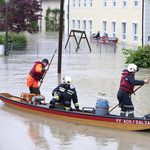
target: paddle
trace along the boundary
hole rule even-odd
[[[134,93],[140,88],[145,84],[141,85],[135,90],[130,94],[130,96]],[[118,106],[120,105],[118,104],[110,110],[109,113],[113,110]],[[148,82],[150,79],[149,77]]]
[[[47,68],[48,70],[54,57],[57,50],[57,48],[54,52],[54,53],[48,66]],[[44,78],[47,72],[47,69],[44,73],[40,84],[39,87],[40,88]]]

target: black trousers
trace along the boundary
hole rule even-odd
[[[127,92],[123,90],[119,90],[117,94],[117,98],[119,101],[119,107],[121,107],[121,109],[124,105],[125,110],[128,111],[133,111],[134,109],[134,107],[132,103],[131,98],[129,95],[129,93],[127,93]]]

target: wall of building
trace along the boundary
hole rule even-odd
[[[48,8],[49,6],[52,10],[53,9],[57,8],[60,9],[60,0],[43,0],[42,3],[42,10],[43,8],[42,17],[43,15],[42,20],[42,31],[45,31],[45,21],[46,11]],[[39,20],[39,24],[40,26],[40,22]]]
[[[133,4],[135,0],[127,0],[127,7],[123,8],[122,5],[122,1],[124,0],[116,0],[116,7],[112,7],[113,0],[107,0],[107,6],[108,7],[104,8],[104,0],[93,0],[93,5],[91,9],[89,6],[89,1],[91,0],[86,0],[87,2],[87,7],[83,9],[83,0],[81,0],[81,6],[79,9],[77,5],[79,0],[75,0],[75,4],[76,4],[75,8],[73,8],[73,0],[70,0],[70,5],[69,32],[72,28],[72,20],[75,20],[75,29],[77,29],[77,20],[80,20],[81,24],[80,25],[80,30],[83,30],[83,20],[86,20],[86,33],[90,38],[89,25],[89,20],[93,21],[92,22],[92,33],[97,33],[97,31],[101,31],[101,37],[103,34],[103,26],[102,22],[105,21],[107,22],[107,28],[106,30],[108,34],[108,36],[112,36],[112,22],[115,21],[116,23],[116,37],[119,38],[119,43],[135,45],[142,45],[142,1],[138,0],[138,7],[133,7]],[[138,26],[138,40],[135,42],[133,39],[133,23],[136,23]],[[122,31],[122,23],[125,22],[127,26],[126,28],[127,32],[126,35],[126,39],[125,41],[123,40],[121,35]]]
[[[145,45],[149,44],[150,46],[150,0],[146,0],[144,6],[144,31],[143,35],[144,35],[143,45]]]

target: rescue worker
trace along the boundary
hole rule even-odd
[[[65,108],[66,111],[71,110],[71,98],[73,101],[74,105],[77,110],[79,109],[79,107],[77,95],[75,88],[72,84],[71,86],[72,81],[71,77],[67,76],[63,78],[63,84],[61,84],[55,88],[52,92],[52,96],[54,96],[54,97],[50,102],[50,106],[48,107],[53,108],[54,108],[54,104],[55,102],[59,102],[63,104]]]
[[[43,59],[42,62],[38,61],[37,60],[29,73],[27,77],[27,85],[29,88],[30,93],[41,94],[39,89],[38,82],[41,80],[44,73],[44,72],[48,70],[48,69],[45,68],[49,63],[48,59]]]
[[[134,87],[135,85],[139,85],[148,84],[149,82],[149,80],[148,79],[144,80],[135,80],[134,77],[135,72],[137,72],[139,70],[137,66],[134,64],[129,64],[127,68],[128,69],[123,70],[122,76],[121,78],[119,90],[117,94],[117,97],[119,101],[119,107],[121,107],[120,117],[121,115],[121,117],[125,117],[126,115],[127,110],[128,112],[128,117],[134,117],[134,107],[131,100],[131,96],[130,96],[133,92]]]
[[[100,39],[100,32],[99,30],[95,37],[96,39]]]

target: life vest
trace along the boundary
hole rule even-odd
[[[124,90],[129,93],[132,93],[133,91],[134,85],[131,84],[125,81],[125,77],[128,75],[131,75],[134,79],[134,75],[133,74],[128,72],[124,72],[123,74],[122,72],[122,77],[120,82],[120,86],[119,90]]]
[[[37,65],[40,64],[41,64],[43,69],[45,66],[43,65],[44,64],[39,61],[38,61],[36,62],[35,62],[34,66],[32,68],[29,73],[29,75],[33,77],[34,79],[39,81],[42,77],[44,73],[45,72],[36,72],[35,70]]]

